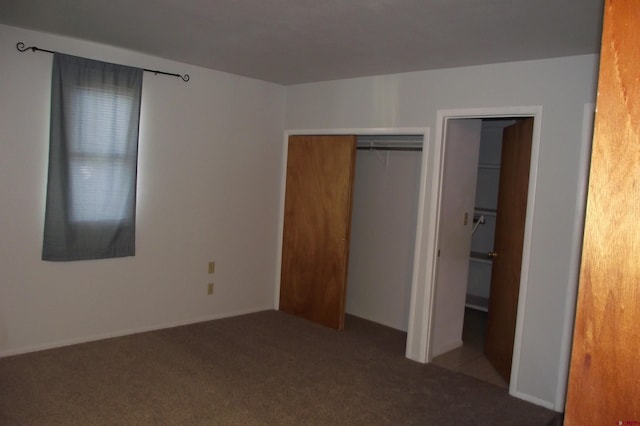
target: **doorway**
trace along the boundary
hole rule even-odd
[[[477,117],[448,120],[444,142],[444,162],[442,183],[438,248],[439,255],[436,274],[431,354],[436,364],[463,372],[504,387],[510,382],[516,330],[525,237],[534,123],[533,118],[511,117]],[[473,167],[475,173],[461,173],[460,168],[467,171]]]

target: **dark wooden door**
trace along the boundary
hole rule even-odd
[[[356,136],[291,136],[289,140],[286,183],[280,295],[280,309],[318,323],[340,330],[344,328],[344,319],[353,183],[355,167]]]
[[[567,426],[590,425],[640,425],[640,157],[640,60],[638,53],[640,43],[640,5],[637,0],[606,0],[601,50],[597,104],[585,223],[585,227],[566,409],[565,422]]]
[[[485,348],[485,354],[491,363],[505,380],[509,383],[510,379],[518,302],[527,202],[533,126],[533,118],[527,118],[504,129],[501,159],[494,251]]]

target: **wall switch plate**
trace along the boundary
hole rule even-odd
[[[208,272],[209,274],[213,274],[215,270],[215,262],[211,261],[212,262],[208,262]]]
[[[214,283],[208,283],[207,289],[207,293],[208,295],[212,295],[214,292]]]

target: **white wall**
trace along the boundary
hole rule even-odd
[[[596,54],[572,57],[479,66],[352,79],[292,86],[287,88],[285,127],[289,129],[412,127],[436,127],[437,111],[443,109],[529,106],[542,105],[541,140],[535,198],[536,206],[533,219],[533,230],[521,352],[519,362],[518,394],[545,405],[554,406],[559,380],[565,380],[560,371],[562,334],[571,269],[576,197],[581,183],[578,178],[584,104],[594,102],[598,59]],[[431,189],[427,191],[425,200],[431,200]],[[435,182],[431,175],[427,181]]]
[[[0,356],[56,345],[269,308],[273,308],[277,258],[283,129],[435,127],[438,109],[542,105],[543,113],[531,259],[526,300],[518,391],[540,401],[554,402],[558,386],[562,331],[569,280],[576,203],[583,106],[594,101],[598,57],[593,55],[371,77],[293,86],[289,88],[72,39],[0,26]],[[139,160],[137,251],[136,257],[93,261],[56,263],[40,261],[47,159],[51,56],[44,53],[18,53],[14,47],[18,41],[72,54],[125,64],[191,74],[190,83],[146,73],[144,82]],[[215,296],[206,297],[206,262],[216,260]],[[432,200],[430,187],[424,199]]]
[[[403,331],[407,331],[413,262],[421,157],[421,153],[416,151],[364,151],[357,151],[352,214],[346,305],[345,312]]]
[[[0,27],[0,356],[68,343],[272,308],[276,257],[284,99],[284,90],[281,86],[165,60],[92,43],[8,27]],[[122,64],[190,74],[192,80],[186,84],[177,78],[144,73],[140,134],[136,257],[59,263],[41,261],[47,165],[50,88],[52,55],[39,52],[18,53],[16,42]],[[215,294],[207,297],[207,261],[216,260]]]

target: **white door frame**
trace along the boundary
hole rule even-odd
[[[432,199],[430,204],[429,221],[425,228],[435,237],[428,241],[427,251],[432,255],[427,261],[427,268],[430,272],[426,287],[424,303],[428,308],[427,325],[421,329],[424,345],[424,350],[421,354],[427,362],[431,362],[432,344],[431,337],[432,318],[435,310],[434,301],[434,295],[436,280],[435,268],[437,264],[436,247],[438,237],[440,201],[442,194],[442,178],[444,159],[444,148],[446,137],[446,123],[448,119],[516,117],[534,117],[527,203],[518,307],[509,394],[523,398],[517,391],[519,366],[522,341],[523,323],[526,303],[529,269],[529,264],[531,253],[531,242],[538,168],[542,110],[541,106],[463,109],[438,110],[434,148],[433,176],[437,177],[434,182],[435,189],[432,193]]]
[[[583,108],[583,121],[577,192],[575,210],[575,216],[571,256],[569,264],[569,277],[565,307],[565,312],[560,353],[560,361],[554,410],[559,411],[564,411],[566,399],[573,334],[578,289],[579,275],[581,264],[582,246],[585,220],[589,173],[592,147],[595,109],[595,103],[586,103]]]

